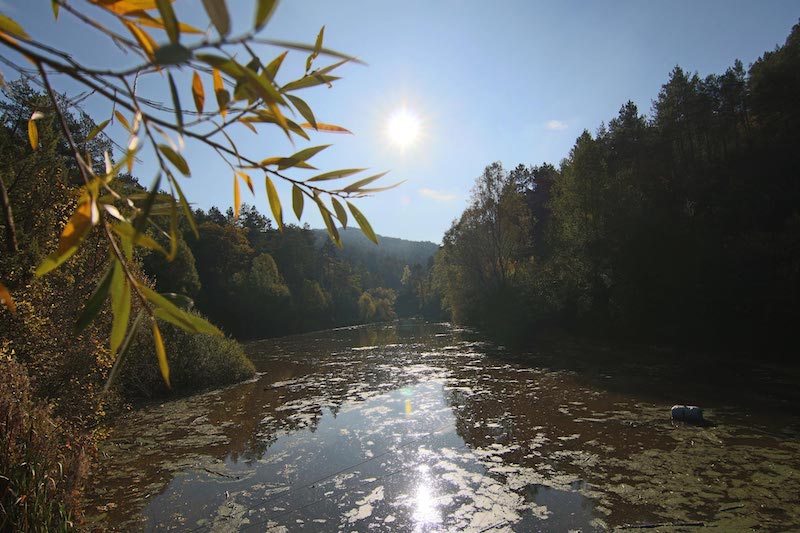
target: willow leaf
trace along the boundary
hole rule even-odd
[[[114,270],[111,287],[112,312],[113,318],[110,339],[110,347],[111,357],[115,356],[124,339],[127,328],[130,315],[131,305],[131,294],[129,282],[126,278],[122,265],[119,260],[115,260],[114,265]]]
[[[85,304],[83,309],[74,327],[75,332],[79,334],[85,329],[98,314],[108,296],[113,276],[114,268],[112,264],[107,270],[97,287]]]
[[[363,168],[358,168],[356,169],[345,169],[327,172],[313,177],[306,180],[310,182],[319,181],[324,181],[342,178],[367,170]]]
[[[205,99],[204,87],[200,76],[196,70],[193,74],[192,87],[192,94],[196,109],[198,114],[201,114],[203,111]]]
[[[365,216],[354,205],[349,202],[346,202],[352,214],[365,236],[370,239],[373,243],[378,244],[378,240],[376,235],[369,222]]]
[[[260,30],[269,20],[277,4],[277,0],[258,0],[257,3],[255,17],[255,23],[254,25],[256,30]]]
[[[274,184],[268,175],[266,175],[266,186],[269,204],[272,212],[276,220],[279,230],[282,232],[283,228],[282,209],[280,200]]]
[[[335,197],[331,197],[332,204],[336,213],[337,217],[345,230],[346,228],[348,219],[347,212],[341,204]]]
[[[210,19],[221,36],[226,36],[230,31],[230,18],[225,0],[202,0],[204,8]]]
[[[298,221],[300,221],[302,214],[304,206],[304,196],[302,190],[295,184],[293,184],[292,191],[292,197],[293,209]]]
[[[152,330],[155,348],[159,364],[160,371],[167,387],[171,388],[170,382],[169,367],[165,350],[162,337],[155,318],[152,318]]]

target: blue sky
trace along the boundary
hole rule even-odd
[[[347,126],[355,136],[320,134],[311,137],[315,144],[335,144],[311,161],[322,170],[357,167],[391,171],[384,182],[405,181],[400,187],[357,202],[379,234],[436,242],[468,203],[473,181],[489,163],[500,160],[509,170],[518,164],[559,163],[584,128],[594,132],[601,123],[614,117],[622,104],[632,99],[645,114],[674,65],[702,74],[721,73],[738,58],[748,65],[764,52],[782,43],[800,16],[800,4],[796,0],[744,1],[496,1],[356,1],[292,0],[281,3],[263,36],[312,43],[320,27],[325,24],[326,46],[361,57],[369,66],[347,65],[340,72],[345,77],[332,88],[309,89],[302,96],[313,106],[318,120]],[[96,66],[131,61],[106,42],[93,42],[64,15],[54,25],[49,0],[0,0],[0,9],[22,24],[32,35],[76,51],[76,58]],[[184,186],[188,197],[199,207],[232,205],[231,171],[212,154],[191,143],[185,148],[194,173]],[[390,143],[384,130],[390,115],[404,106],[420,117],[422,134],[416,143],[402,150]],[[279,132],[267,132],[257,137],[243,127],[231,132],[244,149],[257,156],[288,155],[293,151]],[[235,30],[245,30],[252,20],[254,4],[248,0],[229,0]],[[175,0],[179,16],[205,29],[206,23],[199,0]],[[94,97],[85,106],[98,122],[109,116],[108,103]],[[257,198],[242,197],[268,213],[263,181],[255,176]],[[299,77],[306,54],[293,52],[287,68]],[[154,79],[142,87],[169,103],[161,81]],[[153,178],[152,162],[145,159],[137,174],[146,185]],[[191,106],[188,78],[180,78],[185,107]],[[278,185],[287,208],[290,202],[288,188]],[[303,220],[318,228],[322,220],[312,215]],[[275,56],[279,50],[261,47],[266,59]],[[59,80],[61,89],[74,92],[75,87]],[[0,67],[7,78],[15,77],[5,65]]]

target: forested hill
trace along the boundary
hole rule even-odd
[[[337,256],[358,267],[362,267],[373,281],[372,285],[378,286],[382,285],[396,289],[400,288],[401,284],[403,271],[405,266],[413,267],[419,265],[427,269],[439,247],[436,243],[425,241],[413,241],[397,238],[378,235],[379,245],[375,246],[359,229],[351,227],[340,231],[343,247],[336,250]],[[326,230],[322,229],[313,230],[319,246],[326,246],[330,239]]]
[[[576,331],[650,341],[788,354],[796,360],[800,312],[800,25],[795,26],[783,46],[764,54],[747,69],[738,61],[721,74],[700,75],[675,67],[657,95],[649,115],[643,115],[631,101],[622,106],[618,115],[592,133],[584,131],[559,167],[520,165],[509,172],[495,162],[477,180],[473,202],[445,235],[434,273],[446,304],[455,319],[510,336],[525,336],[553,325]]]

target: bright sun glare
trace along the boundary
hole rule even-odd
[[[417,116],[412,112],[406,109],[400,109],[392,114],[388,122],[387,133],[392,143],[402,148],[406,148],[415,142],[419,135],[420,131],[420,122]]]

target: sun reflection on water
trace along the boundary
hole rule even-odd
[[[412,516],[415,523],[415,531],[421,531],[425,530],[425,526],[431,524],[437,524],[442,522],[442,516],[438,506],[435,487],[430,472],[428,465],[420,465],[417,469],[419,473],[416,490],[414,498],[414,512]]]

